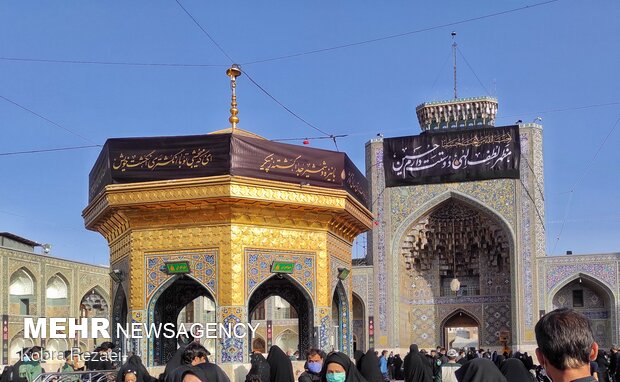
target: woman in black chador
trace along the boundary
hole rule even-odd
[[[419,351],[417,344],[411,344],[409,353],[404,357],[404,378],[405,382],[433,382],[432,370],[428,362],[425,358]]]
[[[294,377],[291,360],[278,346],[274,345],[270,349],[268,354],[267,361],[270,367],[270,381],[262,381],[265,382],[294,382]]]
[[[363,377],[369,382],[384,382],[384,379],[379,367],[379,359],[375,353],[372,347],[362,358],[359,363],[358,368]]]
[[[321,382],[368,382],[360,373],[349,357],[345,354],[340,352],[330,352],[327,356],[324,362],[323,368],[321,372]]]

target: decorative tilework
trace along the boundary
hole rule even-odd
[[[506,330],[510,331],[511,327],[511,309],[509,304],[490,304],[484,306],[484,318],[482,331],[483,333],[483,338],[481,342],[486,346],[500,346],[499,340],[500,332]]]
[[[324,308],[319,308],[319,318],[318,322],[320,323],[319,330],[319,348],[326,352],[332,351],[329,345],[331,325],[330,326],[331,318],[328,309]]]
[[[527,159],[520,162],[520,171],[522,184],[521,197],[521,257],[523,265],[524,305],[524,321],[526,327],[532,327],[534,318],[533,307],[533,294],[532,257],[531,250],[532,246],[531,237],[531,218],[532,210],[531,201],[529,196],[533,193],[528,190],[530,183],[530,171],[526,164],[529,159],[530,149],[528,134],[520,133],[521,147],[521,156]]]
[[[161,270],[165,262],[182,260],[186,260],[190,263],[191,277],[193,278],[206,288],[212,296],[217,297],[217,291],[216,264],[218,249],[209,249],[198,252],[186,252],[166,254],[152,254],[145,256],[146,270],[145,274],[146,292],[146,301],[149,301],[157,289],[169,280],[175,275],[169,275]]]
[[[448,190],[454,190],[466,195],[470,195],[482,204],[487,206],[496,211],[512,226],[514,226],[514,205],[513,198],[515,191],[515,185],[513,180],[499,179],[481,181],[443,184],[437,184],[403,187],[396,187],[392,189],[391,198],[391,213],[393,227],[397,227],[404,222],[409,220],[410,215],[417,209],[429,201],[435,199]]]
[[[435,334],[438,326],[436,323],[437,321],[435,315],[435,307],[430,305],[417,305],[410,310],[409,323],[410,330],[407,331],[410,337],[410,343],[417,343],[422,348],[434,348],[436,344]]]
[[[401,297],[400,302],[410,305],[447,304],[484,304],[493,303],[510,302],[510,296],[461,296],[459,297],[439,297],[427,299],[409,299]]]
[[[340,338],[339,343],[341,344],[340,351],[351,356],[352,356],[351,343],[351,332],[350,321],[349,302],[346,293],[345,289],[341,283],[337,284],[336,291],[338,298],[339,307],[338,311],[340,315],[339,320],[338,318],[339,326],[338,333]]]
[[[272,262],[276,260],[295,262],[295,267],[293,272],[290,276],[294,279],[307,291],[314,302],[315,294],[314,295],[316,281],[315,270],[315,255],[312,253],[304,253],[290,251],[246,248],[245,250],[247,273],[246,296],[250,296],[256,287],[272,276],[271,269]]]
[[[222,338],[219,340],[221,347],[221,362],[226,363],[237,362],[241,363],[244,362],[244,338],[237,338],[233,335],[229,338]],[[246,323],[244,308],[238,307],[223,307],[219,309],[218,316],[223,324],[233,326],[239,323]],[[240,336],[245,333],[240,330],[237,334]]]
[[[385,244],[385,238],[386,234],[384,225],[388,217],[384,214],[384,202],[385,182],[383,174],[384,170],[383,163],[383,147],[379,146],[375,153],[375,160],[377,176],[377,185],[373,191],[373,195],[378,195],[376,198],[376,213],[378,225],[375,229],[377,232],[377,253],[375,257],[377,261],[375,265],[377,273],[378,303],[377,321],[378,321],[380,330],[385,333],[387,326],[387,270]]]
[[[579,274],[589,275],[596,279],[604,282],[610,286],[614,287],[618,284],[617,275],[617,270],[613,263],[583,263],[579,264],[571,264],[552,266],[554,265],[549,265],[547,269],[546,282],[547,290],[551,290],[559,284],[569,279],[578,277]]]

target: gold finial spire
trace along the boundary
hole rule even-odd
[[[231,83],[231,89],[232,93],[231,102],[231,109],[230,107],[231,116],[229,117],[229,121],[231,124],[232,132],[237,126],[238,121],[239,123],[239,119],[237,116],[238,113],[236,95],[236,77],[240,76],[242,73],[238,64],[233,64],[228,70],[227,68],[226,74],[230,77]]]

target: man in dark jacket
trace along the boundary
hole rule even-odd
[[[298,378],[298,382],[320,382],[321,378],[321,372],[323,364],[324,358],[323,352],[315,348],[312,348],[307,351],[306,355],[307,361],[307,368]]]

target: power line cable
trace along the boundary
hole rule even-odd
[[[135,66],[142,67],[146,66],[173,67],[226,67],[226,64],[194,64],[172,63],[160,63],[138,62],[107,61],[83,60],[68,60],[46,59],[25,58],[19,57],[0,57],[0,60],[6,61],[29,62],[48,63],[71,64],[109,65],[110,66]]]
[[[51,148],[47,149],[29,150],[24,151],[4,152],[0,153],[0,156],[7,156],[27,154],[42,153],[62,151],[76,150],[80,149],[95,148],[101,147],[101,145],[88,145],[86,146],[75,146],[71,147]]]
[[[277,142],[295,141],[306,140],[319,140],[326,139],[341,138],[349,136],[346,134],[341,134],[339,135],[329,135],[313,137],[293,138],[288,138],[274,139],[270,141]]]
[[[595,160],[609,138],[613,133],[620,122],[620,116],[612,126],[612,127],[599,146],[595,153],[593,157],[588,163],[583,171],[579,177],[573,185],[570,190],[569,199],[566,206],[563,221],[561,225],[560,230],[555,242],[553,249],[551,253],[555,253],[556,248],[560,240],[567,220],[575,189],[579,184],[587,173],[590,166]]]
[[[520,117],[524,115],[535,115],[551,113],[569,111],[601,107],[620,105],[620,101],[615,101],[613,102],[603,103],[587,105],[570,107],[553,109],[548,110],[531,112],[527,112],[498,117],[497,119],[512,118]]]
[[[38,117],[52,124],[57,127],[70,133],[84,140],[100,147],[102,146],[96,143],[88,138],[55,122],[36,112],[12,100],[0,95],[0,98]]]
[[[235,63],[235,61],[231,57],[217,42],[201,25],[183,5],[177,0],[175,0],[176,2],[179,6],[202,32],[205,34],[218,49],[222,54],[228,58],[231,63]]]
[[[331,137],[335,137],[334,136],[321,129],[317,127],[300,116],[289,108],[276,98],[269,92],[263,87],[255,81],[252,77],[247,71],[242,69],[242,71],[254,85],[266,95],[288,112],[296,118],[305,124],[322,134],[327,135]]]
[[[325,135],[329,135],[333,140],[337,151],[338,147],[335,136],[326,132],[307,121],[281,102],[257,82],[253,78],[247,71],[241,69],[243,73],[247,76],[249,80],[271,99],[296,118],[317,131]],[[218,49],[222,54],[228,58],[232,65],[235,61],[211,35],[207,31],[179,1],[180,0],[175,0],[175,1],[194,23],[209,39]]]
[[[329,47],[305,51],[246,62],[240,65],[251,65],[261,63],[281,60],[331,51],[397,38],[462,24],[468,23],[537,7],[560,1],[561,0],[551,0],[488,14],[452,22],[400,33]],[[111,65],[142,66],[185,67],[225,67],[225,64],[199,64],[165,63],[125,62],[86,60],[69,60],[39,59],[19,57],[0,57],[0,60],[51,63],[78,64]],[[211,40],[225,56],[229,57],[222,48],[204,29],[182,4],[175,0],[184,11],[204,33],[208,35]]]
[[[373,43],[386,40],[398,38],[411,35],[434,30],[462,24],[485,19],[532,8],[541,6],[560,1],[561,0],[550,0],[507,10],[484,15],[461,20],[459,21],[447,23],[415,30],[361,41],[312,50],[274,57],[265,59],[251,61],[241,64],[244,65],[249,65],[287,59],[301,56],[314,54],[346,48],[361,45]]]

